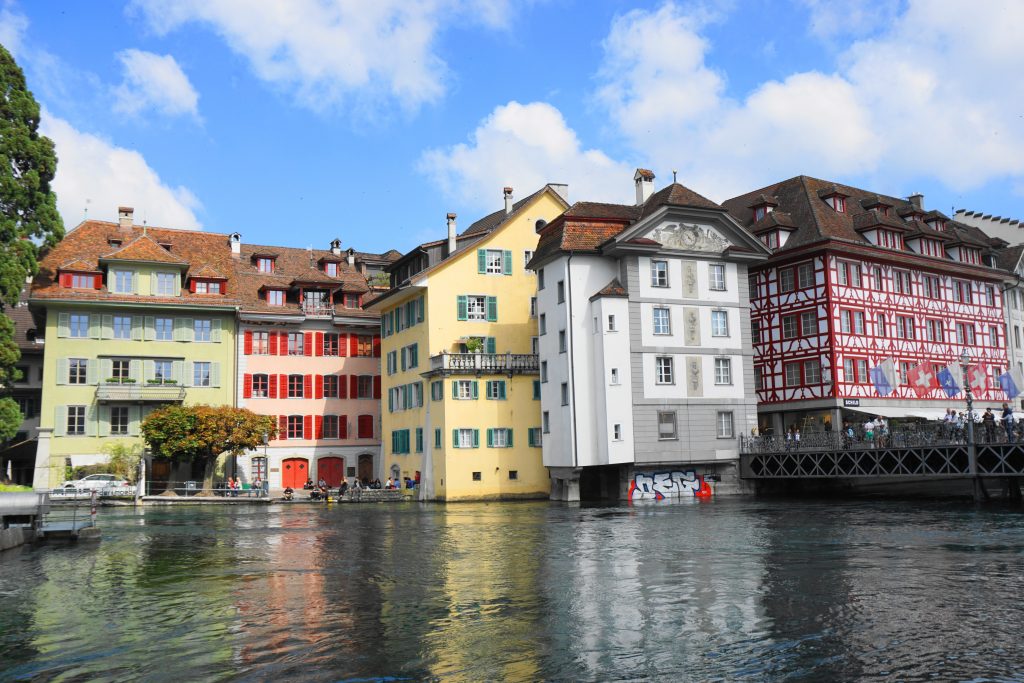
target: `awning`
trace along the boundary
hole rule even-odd
[[[944,418],[947,413],[947,409],[911,409],[909,416],[914,417],[922,418],[930,420],[940,420]],[[966,412],[965,406],[963,412]]]
[[[920,418],[932,420],[939,420],[945,415],[946,409],[932,408],[921,408],[909,406],[896,406],[887,405],[883,406],[861,406],[854,408],[845,408],[843,409],[873,417],[879,415],[889,418]]]

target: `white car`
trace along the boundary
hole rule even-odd
[[[64,482],[62,488],[66,490],[101,490],[110,488],[124,487],[130,485],[127,481],[117,475],[111,474],[92,474],[78,480]]]

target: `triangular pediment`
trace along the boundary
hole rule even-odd
[[[670,221],[664,221],[645,233],[642,237],[656,242],[666,249],[715,253],[720,253],[732,246],[732,242],[712,227],[706,224]]]

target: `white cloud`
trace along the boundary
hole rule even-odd
[[[869,3],[864,0],[799,0],[802,5],[806,6],[810,14],[809,31],[818,38],[829,40],[844,36],[869,34],[887,25],[897,17],[899,10],[900,0],[874,0]]]
[[[165,183],[139,152],[119,147],[95,135],[79,131],[66,121],[52,115],[44,109],[39,130],[54,141],[58,158],[57,174],[53,184],[58,200],[58,207],[68,228],[82,221],[86,207],[90,218],[116,221],[118,205],[133,205],[137,222],[146,221],[151,225],[179,228],[201,228],[195,213],[201,206],[197,198],[185,186],[172,187]]]
[[[198,118],[198,94],[173,56],[156,54],[134,49],[120,51],[117,56],[122,65],[124,81],[114,89],[114,110],[131,115],[136,115],[151,107],[165,116],[189,115]]]
[[[496,108],[471,134],[470,142],[426,151],[420,159],[419,170],[429,176],[451,200],[481,210],[494,210],[501,202],[501,187],[508,185],[514,187],[519,198],[538,189],[548,182],[568,183],[571,197],[590,200],[629,201],[632,196],[632,169],[627,165],[614,161],[601,151],[584,149],[574,131],[568,127],[560,111],[549,104],[538,102],[523,104],[513,101]]]
[[[0,43],[17,59],[22,51],[24,34],[29,24],[28,19],[24,15],[13,12],[6,6],[0,9]]]
[[[500,28],[512,13],[508,0],[372,0],[264,0],[255,3],[248,0],[134,0],[133,7],[142,13],[152,30],[162,35],[193,21],[207,25],[222,37],[234,52],[244,56],[260,79],[295,92],[303,105],[318,110],[351,100],[370,111],[386,100],[409,112],[441,98],[449,76],[447,65],[436,53],[434,44],[442,21],[459,20],[465,23]]]

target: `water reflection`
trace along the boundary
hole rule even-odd
[[[1024,620],[1018,597],[1024,581],[1024,545],[1020,513],[922,504],[718,501],[652,506],[571,507],[542,503],[502,504],[156,509],[105,512],[102,543],[15,550],[0,557],[0,681],[23,678],[101,680],[293,679],[326,681],[393,676],[415,680],[796,679],[816,680],[1023,677],[1017,629]]]

